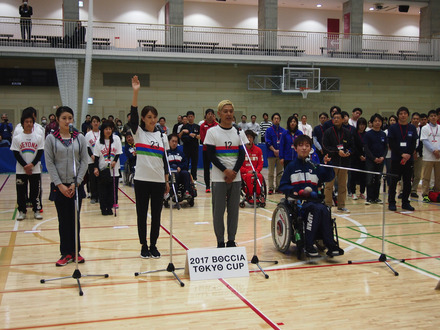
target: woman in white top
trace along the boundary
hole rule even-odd
[[[91,117],[91,125],[92,129],[84,136],[87,142],[87,151],[89,156],[88,159],[88,173],[90,193],[91,194],[90,199],[90,203],[94,204],[98,202],[98,178],[94,174],[94,164],[95,156],[93,155],[96,142],[99,141],[100,136],[100,132],[99,128],[100,124],[100,118],[95,115]]]
[[[18,221],[25,219],[26,215],[26,201],[29,181],[30,189],[29,198],[32,204],[34,214],[34,218],[39,220],[43,218],[38,210],[38,199],[41,183],[41,168],[40,161],[44,148],[44,136],[38,133],[33,130],[35,121],[32,112],[24,109],[21,119],[21,124],[23,131],[13,137],[11,148],[17,161],[16,168],[16,185],[18,209],[19,213],[17,217]]]
[[[138,101],[138,93],[140,89],[140,82],[137,76],[132,77],[133,98],[131,112],[130,124],[135,143],[137,157],[136,166],[136,170],[134,178],[138,232],[139,239],[142,246],[141,251],[140,258],[160,258],[160,254],[156,246],[157,240],[159,236],[161,214],[164,194],[169,193],[168,172],[165,150],[168,149],[166,136],[161,133],[156,127],[158,112],[153,106],[145,106],[141,112],[141,120],[139,126]],[[151,216],[150,247],[147,243],[147,215],[150,198],[151,200]]]
[[[122,153],[122,147],[121,142],[118,136],[113,134],[114,123],[107,120],[101,125],[100,132],[100,138],[96,141],[94,149],[94,174],[99,180],[98,190],[100,206],[102,215],[113,215],[112,207],[116,200],[116,195],[118,190],[119,166],[119,158]]]

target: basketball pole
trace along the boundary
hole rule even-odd
[[[381,254],[377,260],[384,263],[393,273],[396,277],[400,274],[396,271],[395,271],[389,263],[390,259],[388,259],[385,250],[385,223],[386,205],[385,201],[386,195],[386,176],[392,176],[396,177],[396,174],[377,172],[363,170],[352,168],[342,167],[324,164],[315,164],[315,166],[319,166],[333,168],[341,169],[369,174],[378,175],[383,178],[383,192],[382,196],[383,200],[382,221],[382,234],[381,243],[382,241]],[[369,262],[376,261],[375,258],[371,260],[362,260],[356,261],[348,260],[348,264],[352,264]],[[393,259],[401,262],[405,262],[405,259]],[[310,161],[308,162],[314,164]]]
[[[252,168],[253,176],[254,180],[253,191],[253,198],[254,204],[253,202],[254,214],[254,237],[253,256],[250,262],[251,263],[256,265],[262,273],[267,280],[270,277],[265,272],[259,263],[262,262],[278,264],[278,261],[274,260],[270,261],[259,260],[256,250],[257,246],[257,242],[256,235],[257,229],[256,222],[257,217],[256,186],[257,182],[261,192],[263,188],[262,184],[258,178],[257,173],[253,165],[245,144],[242,138],[239,133],[239,129],[238,126],[234,125],[242,145],[250,164]]]

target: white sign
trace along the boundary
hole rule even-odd
[[[245,247],[236,247],[234,248],[199,249],[191,249],[187,251],[187,265],[190,275],[190,280],[201,280],[236,277],[248,277],[249,275],[248,264]]]

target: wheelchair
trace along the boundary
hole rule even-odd
[[[247,192],[247,188],[245,183],[243,179],[242,178],[241,183],[240,202],[239,204],[240,208],[244,208],[246,204],[245,205],[246,202],[251,205],[255,204],[254,203],[254,193],[253,191]],[[264,177],[261,178],[263,178],[262,183],[261,192],[259,196],[257,194],[257,206],[264,208],[266,206],[267,188],[266,183]],[[254,185],[257,184],[254,179]]]
[[[184,195],[185,189],[183,182],[179,184],[175,183],[175,185],[177,196],[178,203],[184,205],[186,204],[193,208],[195,201],[196,196],[197,198],[197,190],[195,186],[194,181],[191,174],[189,174],[190,176],[190,190],[189,188],[190,197],[186,199]],[[170,185],[170,190],[169,194],[165,195],[163,200],[163,204],[165,208],[169,208],[170,204],[174,206],[175,200],[174,190]]]
[[[305,220],[302,215],[301,208],[306,199],[300,199],[296,196],[281,199],[274,211],[272,216],[271,231],[273,242],[278,251],[285,253],[288,251],[291,242],[296,245],[296,252],[298,260],[303,260],[305,255]],[[342,255],[344,251],[339,248],[339,242],[335,218],[331,218],[331,208],[329,208],[333,231],[333,237],[337,248],[341,251],[340,255]],[[322,241],[322,234],[321,230],[318,230],[315,240],[315,244],[319,251],[322,252],[326,249]],[[331,254],[329,257],[333,257]]]
[[[127,159],[124,165],[124,177],[123,175],[124,184],[127,186],[133,186],[134,181],[134,177],[135,171],[136,166],[130,166],[130,165]]]

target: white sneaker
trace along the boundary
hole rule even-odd
[[[350,213],[350,211],[346,208],[345,207],[343,208],[338,207],[337,210],[338,211],[344,213]]]
[[[356,194],[352,194],[352,199],[354,200],[358,200],[358,196]]]
[[[34,213],[34,219],[41,220],[43,219],[43,217],[38,211]]]
[[[26,218],[26,214],[25,213],[20,211],[18,216],[17,216],[16,220],[20,221],[25,219]]]

